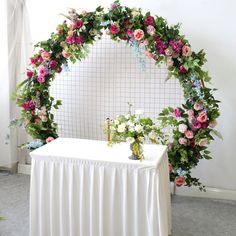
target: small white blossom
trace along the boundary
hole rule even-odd
[[[187,130],[187,126],[184,124],[180,124],[178,127],[179,132],[183,133]]]
[[[131,143],[132,143],[136,140],[132,137],[127,137],[126,140],[126,142]]]
[[[135,126],[135,131],[139,133],[141,133],[143,130],[143,126],[139,124]]]
[[[123,123],[119,125],[117,130],[119,133],[123,133],[125,131],[126,125]]]

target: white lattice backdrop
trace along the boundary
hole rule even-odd
[[[155,65],[154,60],[145,57],[146,69],[143,70],[131,47],[122,42],[117,43],[108,38],[105,34],[102,39],[96,42],[91,48],[89,56],[81,62],[69,66],[69,72],[65,71],[58,75],[53,84],[51,90],[52,95],[57,99],[61,99],[63,104],[60,109],[54,112],[56,121],[59,125],[59,135],[62,137],[70,137],[96,139],[103,139],[106,137],[103,133],[104,123],[107,117],[113,118],[118,114],[125,113],[128,109],[127,102],[133,103],[133,110],[138,109],[144,109],[146,115],[156,120],[157,116],[161,109],[167,106],[178,106],[182,101],[182,92],[177,80],[172,79],[165,83],[167,72],[165,65],[163,65],[159,68]]]

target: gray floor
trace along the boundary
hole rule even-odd
[[[236,202],[228,201],[213,200],[194,198],[175,196],[172,200],[172,210],[173,236],[236,236]],[[6,221],[0,221],[0,236],[28,236],[29,226],[28,220],[29,218],[28,212],[29,210],[28,206],[29,202],[28,195],[29,197],[29,176],[23,175],[5,175],[0,172],[0,215],[4,215],[6,217]]]

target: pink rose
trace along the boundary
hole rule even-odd
[[[38,82],[40,83],[44,83],[45,81],[45,77],[41,76],[40,75],[37,79]]]
[[[32,78],[33,75],[33,71],[29,70],[27,70],[26,74],[28,78]]]
[[[187,70],[184,65],[181,65],[180,68],[180,72],[183,74],[188,72],[188,68]]]
[[[152,25],[154,24],[154,20],[155,20],[153,16],[148,16],[145,20],[144,24],[147,26]]]
[[[180,187],[181,186],[184,184],[185,184],[185,178],[182,176],[178,176],[175,178],[175,182],[176,186]]]
[[[133,37],[133,33],[134,33],[131,29],[127,29],[127,33],[129,37]]]
[[[111,7],[113,10],[117,8],[118,6],[114,3],[110,5],[112,6]]]
[[[76,28],[76,24],[72,23],[73,24],[70,24],[69,28],[71,29],[75,29]]]
[[[187,144],[187,139],[183,138],[179,138],[178,142],[180,143],[178,144],[185,145]]]
[[[152,53],[148,51],[145,51],[146,56],[150,58],[155,60],[156,58],[156,56]]]
[[[41,58],[42,56],[43,60],[48,60],[50,57],[51,56],[50,53],[49,53],[45,51],[41,53]]]
[[[207,116],[206,112],[205,111],[201,111],[203,112],[200,112],[197,118],[197,122],[198,120],[201,124],[202,123],[206,122],[208,117]]]
[[[83,21],[81,20],[77,20],[76,23],[76,28],[79,29],[83,26]]]
[[[189,110],[188,109],[187,114],[190,118],[194,116],[194,111],[193,110]]]
[[[193,132],[190,130],[186,130],[185,133],[186,138],[191,139],[193,138]]]
[[[68,52],[63,50],[62,53],[63,57],[68,58],[69,58],[71,54]]]
[[[80,36],[76,36],[75,39],[75,44],[82,44],[83,42],[83,38]]]
[[[29,100],[31,101],[25,101],[22,105],[22,109],[27,110],[34,110],[35,108],[35,103],[34,105],[33,101]]]
[[[200,129],[201,127],[201,123],[200,122],[195,120],[193,123],[193,128],[196,129]]]
[[[155,26],[149,25],[147,28],[147,33],[152,36],[155,34],[156,30],[154,27]]]
[[[134,32],[134,39],[137,41],[139,41],[143,39],[144,38],[144,34],[143,30],[139,29],[136,29]]]
[[[171,173],[173,170],[173,168],[171,164],[169,162],[169,172]]]
[[[38,59],[36,58],[30,58],[30,64],[35,66],[38,61]]]
[[[183,124],[179,124],[178,128],[179,132],[184,133],[185,133],[185,132],[187,129],[187,125]]]
[[[181,110],[179,108],[175,108],[174,111],[175,117],[179,118],[180,116],[181,118]]]
[[[46,139],[46,143],[49,143],[53,141],[55,139],[53,137],[49,137]]]
[[[208,143],[208,139],[206,138],[202,138],[204,139],[200,139],[200,141],[198,143],[199,146],[206,146]]]
[[[109,29],[110,33],[114,34],[118,34],[119,30],[117,26],[114,24],[112,24]]]
[[[185,45],[184,47],[183,45],[182,51],[182,55],[187,57],[191,55],[191,50],[189,46]]]
[[[197,111],[204,109],[203,108],[200,104],[196,103],[194,105],[194,109]]]

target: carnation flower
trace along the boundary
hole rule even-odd
[[[186,130],[185,133],[186,138],[191,139],[193,138],[193,132],[190,130]]]
[[[144,31],[140,29],[136,29],[134,32],[134,39],[137,41],[139,41],[143,39],[144,37]]]
[[[185,132],[187,129],[187,125],[183,124],[179,124],[178,128],[179,132],[184,133],[185,133]]]
[[[154,24],[154,20],[155,20],[153,16],[148,16],[145,20],[144,24],[147,26],[152,25]]]
[[[181,186],[184,184],[185,184],[185,178],[182,176],[178,176],[175,178],[175,182],[176,186],[180,187]]]
[[[206,122],[208,118],[206,113],[207,112],[203,111],[201,112],[200,112],[197,118],[197,122],[198,120],[201,124],[202,123]]]
[[[155,34],[156,30],[154,27],[155,26],[149,25],[147,27],[147,33],[152,36]]]
[[[119,30],[117,26],[114,24],[112,24],[109,29],[110,33],[114,34],[118,34]]]
[[[183,138],[179,138],[178,142],[180,143],[178,144],[185,145],[187,144],[187,139]]]
[[[190,56],[192,52],[191,51],[190,47],[185,45],[184,47],[183,45],[182,51],[182,55],[187,57]]]

